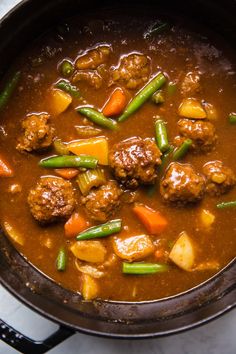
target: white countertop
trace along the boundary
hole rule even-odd
[[[236,311],[234,310],[220,318],[202,327],[183,333],[169,337],[145,340],[124,340],[120,341],[108,339],[93,337],[78,333],[74,335],[49,352],[51,354],[124,354],[221,354],[236,354],[236,337],[235,333],[236,323]],[[34,339],[42,340],[50,335],[58,326],[40,316],[27,308],[0,286],[0,317],[15,328]],[[18,0],[0,0],[0,18],[12,7],[20,1]],[[18,352],[11,348],[4,343],[0,341],[0,354],[13,354]]]

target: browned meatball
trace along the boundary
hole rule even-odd
[[[58,177],[41,177],[35,187],[30,190],[28,197],[28,203],[32,214],[34,218],[38,221],[42,223],[48,223],[65,218],[69,217],[72,213],[74,209],[75,205],[75,199],[73,190],[72,185],[70,182]]]
[[[107,61],[112,50],[110,46],[104,45],[103,46],[99,46],[95,48],[88,51],[77,59],[75,63],[76,68],[80,70],[93,69],[95,69],[100,65],[106,62]]]
[[[155,143],[150,139],[142,139],[139,137],[135,137],[120,142],[114,146],[110,152],[109,157],[110,165],[116,178],[117,179],[128,188],[135,189],[141,184],[150,184],[154,183],[157,176],[157,168],[161,161],[160,157],[161,153]]]
[[[91,219],[102,222],[107,220],[114,215],[117,210],[119,209],[120,205],[120,198],[122,191],[118,185],[115,181],[109,181],[107,184],[95,189],[92,189],[89,194],[81,199],[83,205],[85,206],[86,212]]]
[[[204,177],[197,173],[195,171],[191,165],[187,164],[182,164],[174,162],[170,165],[165,174],[161,182],[160,187],[160,192],[164,200],[170,202],[174,202],[183,204],[196,202],[200,200],[203,196],[205,189],[205,181]]]
[[[201,91],[200,80],[200,76],[198,72],[188,72],[185,76],[182,82],[181,87],[181,91],[182,95],[187,96],[195,95]]]
[[[33,151],[42,150],[48,148],[52,143],[54,135],[54,129],[49,123],[49,114],[41,114],[37,115],[33,114],[35,115],[30,115],[25,118],[22,122],[22,128],[23,132],[21,136],[19,137],[18,141],[17,150],[21,151],[21,152],[25,151],[29,152]]]
[[[119,67],[113,71],[112,75],[113,81],[118,82],[123,85],[128,89],[135,89],[139,88],[145,84],[148,80],[150,75],[150,59],[142,54],[131,54],[126,56],[121,59]]]
[[[216,142],[217,138],[214,125],[210,122],[201,120],[182,119],[178,121],[178,125],[180,137],[176,137],[175,141],[176,145],[180,145],[186,138],[190,138],[193,142],[191,147],[194,151],[199,152],[207,152],[213,149]]]
[[[72,82],[75,83],[82,81],[83,82],[87,82],[90,86],[96,88],[94,89],[99,89],[102,85],[103,84],[103,80],[101,76],[99,75],[97,71],[93,70],[80,70],[75,72],[72,78]]]
[[[220,161],[213,161],[206,163],[203,167],[203,173],[206,177],[206,190],[210,195],[214,196],[218,196],[222,194],[227,193],[236,183],[236,178],[234,172]]]

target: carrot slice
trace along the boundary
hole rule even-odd
[[[13,171],[7,163],[3,161],[3,160],[0,156],[0,177],[12,177],[13,175]]]
[[[63,178],[67,179],[71,179],[77,176],[79,172],[78,169],[70,168],[67,168],[63,169],[55,169],[56,174]]]
[[[87,228],[88,228],[89,224],[82,216],[75,212],[75,213],[72,214],[69,220],[65,223],[64,228],[66,238],[70,238],[74,237]]]
[[[159,234],[163,232],[168,224],[167,220],[161,215],[161,213],[149,208],[149,207],[142,205],[136,205],[133,209],[134,212],[150,234]]]
[[[126,96],[124,92],[121,88],[118,88],[113,91],[113,92],[106,103],[102,111],[104,115],[108,117],[118,115],[122,113],[126,105],[127,100]]]

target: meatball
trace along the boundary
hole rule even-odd
[[[121,59],[119,67],[113,71],[112,75],[113,81],[118,82],[124,85],[128,89],[135,89],[139,88],[145,84],[148,80],[150,75],[150,59],[142,54],[131,54],[126,56]]]
[[[115,181],[109,181],[107,184],[95,189],[92,189],[86,197],[82,197],[81,202],[85,206],[86,212],[90,218],[94,220],[103,222],[113,216],[120,206],[120,198],[122,191],[118,185]]]
[[[210,122],[202,120],[196,120],[182,119],[178,121],[178,125],[180,136],[175,139],[175,144],[180,145],[186,138],[190,138],[193,142],[191,147],[194,151],[199,152],[207,152],[213,149],[216,142],[217,138],[214,125]]]
[[[181,85],[181,91],[182,95],[186,96],[190,96],[199,93],[201,90],[200,81],[200,77],[199,73],[195,72],[188,72],[184,78]]]
[[[187,164],[182,164],[174,162],[175,163],[171,163],[164,176],[161,182],[160,187],[160,192],[164,200],[168,202],[174,202],[182,204],[191,203],[199,201],[203,196],[205,189],[205,181],[204,177],[197,173],[195,171],[191,165]]]
[[[88,51],[77,59],[75,63],[76,68],[80,70],[93,69],[95,69],[100,65],[106,62],[108,59],[111,52],[111,47],[104,45],[103,46],[99,46],[96,48],[92,49]]]
[[[32,214],[34,218],[38,221],[42,223],[48,223],[56,221],[65,218],[69,217],[72,213],[74,209],[75,205],[75,199],[73,190],[71,182],[70,182],[58,177],[42,177],[38,182],[35,187],[30,190],[28,197],[28,203]]]
[[[218,196],[222,194],[227,193],[236,183],[236,177],[232,170],[226,166],[224,165],[222,161],[213,161],[206,163],[203,167],[203,173],[206,177],[206,190],[210,195],[214,196]]]
[[[96,88],[94,89],[99,89],[102,85],[103,84],[103,80],[101,76],[99,75],[97,71],[87,70],[80,70],[75,72],[72,78],[72,81],[73,83],[84,82],[88,83],[90,86]]]
[[[23,132],[21,136],[20,136],[18,140],[18,144],[16,148],[21,152],[27,151],[28,152],[34,151],[41,150],[48,148],[52,143],[54,135],[54,129],[49,123],[49,114],[38,114],[40,115],[33,114],[35,115],[30,115],[25,118],[22,122],[22,128]]]
[[[117,179],[128,188],[135,189],[141,184],[150,184],[154,183],[157,176],[157,168],[161,163],[161,158],[160,160],[161,153],[155,143],[150,139],[143,139],[139,137],[135,137],[120,142],[114,146],[110,152],[109,157],[110,165],[116,178]]]

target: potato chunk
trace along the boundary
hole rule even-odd
[[[53,114],[58,115],[65,111],[68,107],[71,104],[72,100],[71,96],[67,93],[57,89],[53,89],[51,93],[50,101],[52,112],[53,110]]]
[[[75,257],[81,260],[93,263],[100,263],[104,261],[107,252],[106,249],[100,241],[92,240],[86,240],[84,241],[78,241],[73,244],[70,248]]]
[[[204,119],[208,116],[207,115],[200,102],[193,98],[188,98],[183,100],[178,109],[178,114],[181,116],[192,119]]]
[[[83,276],[82,293],[83,298],[88,301],[91,300],[92,300],[97,297],[98,293],[98,286],[96,280],[89,275],[85,274]]]
[[[173,262],[178,266],[184,270],[189,271],[191,271],[194,265],[195,259],[195,252],[193,242],[186,232],[182,232],[177,240],[174,245],[169,255],[170,260]]]
[[[155,248],[152,242],[150,237],[146,235],[140,235],[136,236],[132,236],[127,238],[122,238],[118,237],[114,238],[113,246],[115,254],[118,256],[123,259],[130,261],[139,260],[144,258],[154,252]]]

